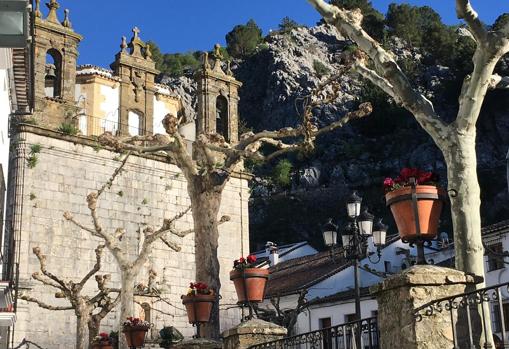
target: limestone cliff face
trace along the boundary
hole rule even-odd
[[[315,109],[314,113],[319,124],[326,124],[338,119],[361,101],[371,100],[376,108],[374,114],[318,140],[316,153],[310,158],[291,157],[295,169],[291,188],[277,188],[261,178],[271,172],[272,164],[254,170],[260,180],[253,183],[250,224],[253,248],[273,234],[278,234],[280,243],[306,239],[320,241],[319,225],[329,216],[344,217],[344,198],[352,188],[360,190],[371,210],[392,224],[392,219],[383,201],[382,181],[385,176],[396,175],[402,167],[411,166],[438,171],[446,186],[446,170],[442,155],[428,136],[419,126],[410,114],[389,101],[387,97],[355,76],[347,75],[341,78],[341,92],[334,104]],[[269,35],[254,55],[243,61],[236,61],[233,68],[236,77],[244,84],[240,92],[240,116],[253,130],[274,129],[299,123],[300,97],[308,94],[326,76],[340,67],[342,54],[352,44],[329,26],[320,25],[312,28],[298,28],[286,33],[276,32]],[[496,91],[488,93],[478,125],[478,166],[483,198],[483,219],[485,224],[509,217],[509,198],[507,191],[505,158],[509,144],[509,92]],[[412,81],[432,101],[440,115],[447,120],[453,120],[457,110],[458,87],[461,77],[456,76],[456,69],[427,63],[428,57],[417,49],[407,47],[401,40],[392,39],[388,44],[410,76]],[[188,77],[170,81],[179,88],[179,94],[193,91]],[[442,225],[444,231],[451,231],[447,208]],[[505,59],[498,68],[508,73],[509,59]],[[193,99],[185,97],[192,109]],[[325,94],[332,92],[326,88]]]

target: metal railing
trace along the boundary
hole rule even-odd
[[[441,323],[445,326],[450,326],[455,349],[466,348],[479,348],[480,343],[484,343],[482,348],[491,348],[495,349],[504,348],[509,348],[509,334],[505,331],[509,329],[509,283],[504,283],[432,301],[416,309],[414,315],[418,322],[431,318],[442,317]],[[490,342],[495,345],[493,348]]]
[[[373,317],[326,328],[273,341],[251,346],[249,349],[342,349],[379,349],[379,333],[376,317]],[[361,348],[356,347],[355,340],[355,334],[357,330],[361,330]]]

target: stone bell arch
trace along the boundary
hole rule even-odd
[[[219,44],[215,44],[212,60],[208,58],[208,53],[204,53],[203,64],[196,74],[196,78],[198,85],[198,112],[196,126],[197,134],[204,133],[217,133],[222,135],[227,142],[234,143],[238,142],[238,103],[239,99],[238,94],[238,90],[243,84],[235,79],[230,69],[228,61],[226,69],[223,69],[223,57],[222,57]]]

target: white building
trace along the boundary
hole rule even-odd
[[[342,250],[338,248],[331,252],[327,251],[284,261],[271,267],[271,275],[266,292],[266,299],[280,297],[280,305],[282,309],[294,309],[301,291],[307,290],[306,298],[310,306],[299,315],[294,334],[300,334],[355,320],[354,281],[353,265],[342,256]],[[398,237],[391,238],[381,252],[380,262],[374,263],[367,258],[361,260],[361,318],[376,316],[378,307],[375,297],[370,295],[369,288],[383,280],[387,276],[398,272],[411,266],[416,256],[416,250],[401,241]],[[509,251],[509,219],[483,228],[483,237],[486,247],[486,285],[490,286],[509,282],[509,261],[503,252]],[[443,241],[425,249],[427,263],[450,267],[454,267],[454,244],[448,242],[442,234]],[[507,300],[504,306],[505,319],[509,329],[509,292],[503,295]],[[498,313],[494,318],[494,332],[497,333],[499,317]],[[378,258],[375,253],[369,257],[375,262]],[[267,301],[261,306],[271,308]]]
[[[23,49],[0,48],[0,223],[0,231],[3,231],[6,225],[11,222],[4,222],[5,212],[5,204],[7,175],[9,160],[9,121],[12,114],[26,111],[29,104],[28,96],[27,73],[26,67],[28,60],[28,53]],[[2,236],[0,254],[0,266],[1,270],[0,287],[0,347],[6,348],[7,344],[8,332],[16,322],[16,316],[14,311],[12,275],[7,267],[8,259],[8,247],[3,239],[3,233]]]

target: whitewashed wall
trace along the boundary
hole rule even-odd
[[[102,126],[104,131],[108,131],[115,135],[118,130],[120,97],[119,90],[119,85],[117,84],[113,87],[100,85],[100,94],[103,99],[99,106],[100,110],[104,113],[100,116],[104,118],[103,119]]]

